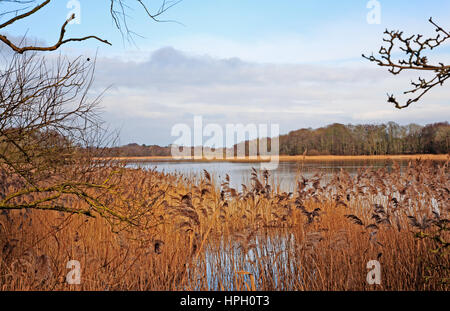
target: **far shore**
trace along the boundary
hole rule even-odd
[[[323,161],[355,161],[360,160],[365,161],[388,160],[415,160],[419,159],[423,160],[446,161],[450,159],[450,154],[441,154],[437,155],[431,154],[418,154],[416,155],[375,155],[369,156],[365,155],[351,156],[323,155],[317,156],[305,156],[301,155],[295,156],[290,156],[282,155],[278,157],[279,162]],[[254,159],[250,158],[239,158],[209,159],[205,158],[201,159],[193,159],[193,157],[188,157],[180,159],[176,159],[170,156],[152,156],[150,157],[114,157],[96,158],[99,160],[110,160],[132,162],[225,162],[248,163],[268,162],[270,160],[258,158]],[[272,160],[276,161],[276,157]]]

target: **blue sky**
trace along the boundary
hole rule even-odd
[[[386,102],[386,93],[400,93],[409,88],[410,75],[394,79],[381,68],[376,67],[360,58],[361,53],[376,52],[382,42],[382,34],[385,29],[401,29],[409,33],[433,34],[433,27],[426,21],[431,16],[446,28],[450,28],[450,1],[381,0],[381,25],[367,24],[368,0],[280,0],[184,0],[165,14],[162,19],[175,20],[180,23],[157,23],[150,21],[135,4],[129,10],[129,28],[145,38],[134,36],[135,44],[128,44],[114,27],[109,12],[109,0],[79,0],[81,7],[81,23],[68,26],[67,36],[97,35],[113,43],[112,47],[93,41],[67,45],[62,52],[71,55],[92,55],[98,51],[97,80],[96,91],[113,84],[103,100],[106,121],[112,126],[122,129],[121,143],[169,144],[175,139],[170,136],[171,126],[181,122],[192,123],[193,115],[202,114],[206,123],[279,123],[282,133],[302,127],[316,127],[335,122],[350,123],[378,123],[392,120],[401,123],[417,122],[422,124],[449,119],[449,84],[434,91],[423,102],[408,110],[399,112]],[[69,12],[66,0],[54,0],[50,6],[34,16],[6,29],[9,35],[18,36],[24,35],[51,43],[57,40],[60,26]],[[450,48],[447,44],[432,55],[437,60],[449,60]],[[152,0],[150,7],[154,12],[160,2]],[[8,6],[0,3],[0,11]]]
[[[245,46],[272,42],[277,43],[284,40],[304,38],[320,41],[334,40],[341,35],[342,43],[349,43],[351,39],[345,38],[346,34],[359,34],[351,41],[374,41],[374,48],[379,45],[380,32],[386,28],[403,29],[413,32],[422,31],[427,24],[427,19],[432,15],[437,21],[448,22],[450,15],[450,2],[439,0],[424,1],[418,0],[380,0],[382,17],[380,25],[369,25],[366,21],[366,16],[369,11],[366,7],[368,0],[342,0],[338,1],[326,0],[283,0],[279,1],[267,0],[184,0],[165,13],[162,19],[177,21],[181,23],[152,23],[132,0],[124,2],[130,4],[128,22],[131,29],[145,38],[134,36],[136,46],[124,42],[119,32],[114,28],[109,11],[109,0],[79,0],[81,7],[81,23],[69,26],[66,36],[80,36],[95,33],[113,43],[112,48],[92,41],[84,43],[82,47],[100,47],[103,55],[123,55],[130,51],[138,50],[143,52],[174,44],[178,44],[191,51],[198,53],[214,51],[213,47],[201,44],[208,40],[234,46],[236,50],[230,49],[216,53],[239,58],[239,45]],[[53,3],[34,16],[9,28],[8,31],[15,34],[24,34],[51,42],[57,39],[59,28],[70,10],[66,7],[69,0],[53,0]],[[260,51],[252,58],[246,54],[246,60],[255,61],[261,60],[277,62],[284,59],[281,51],[272,57],[264,55],[264,51]],[[153,12],[157,10],[161,1],[146,1]],[[293,57],[285,57],[291,62],[309,62],[299,54],[297,59]],[[302,50],[310,54],[316,52],[305,44]],[[343,48],[329,45],[328,52]],[[74,43],[69,47],[80,48],[79,44]],[[358,56],[363,51],[355,51],[354,56]],[[290,51],[284,51],[288,56]]]

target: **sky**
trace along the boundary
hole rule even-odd
[[[367,6],[378,1],[358,0],[277,0],[183,0],[162,15],[161,19],[169,22],[156,23],[150,20],[134,1],[129,0],[127,25],[135,34],[132,41],[125,39],[115,27],[109,12],[110,2],[105,0],[55,0],[48,7],[28,19],[6,28],[7,33],[11,38],[25,36],[29,39],[51,44],[57,40],[61,25],[74,8],[79,14],[79,22],[68,26],[66,37],[96,35],[111,42],[111,47],[94,40],[68,44],[59,52],[74,57],[81,55],[97,58],[96,77],[92,93],[99,93],[108,88],[102,99],[103,118],[108,126],[120,130],[120,144],[132,143],[168,145],[177,138],[170,135],[172,128],[179,123],[192,125],[194,116],[202,116],[204,124],[218,124],[223,127],[227,124],[279,124],[281,133],[306,127],[316,128],[337,122],[346,124],[396,122],[401,124],[414,123],[424,124],[448,120],[450,115],[450,84],[435,89],[420,102],[405,110],[398,110],[386,101],[388,92],[399,95],[410,87],[410,80],[417,78],[417,74],[405,74],[395,77],[361,57],[362,53],[378,52],[385,29],[402,30],[406,33],[434,35],[434,28],[427,22],[431,16],[446,29],[450,29],[450,1],[378,0],[381,9],[379,24],[368,23],[367,16],[373,10]],[[430,60],[441,61],[450,60],[450,45],[445,45],[429,54]],[[146,1],[151,12],[157,11],[161,0]],[[9,5],[0,1],[0,11],[6,10]]]

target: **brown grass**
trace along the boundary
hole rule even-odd
[[[156,224],[145,231],[115,226],[116,233],[111,232],[111,226],[104,220],[55,212],[27,211],[4,212],[0,217],[0,290],[448,290],[449,272],[448,231],[439,228],[448,226],[449,173],[447,164],[417,161],[402,170],[397,166],[392,170],[362,170],[354,177],[343,171],[330,179],[317,175],[308,180],[300,177],[297,192],[292,194],[278,192],[267,183],[269,176],[253,171],[252,183],[240,191],[230,188],[229,178],[218,186],[207,172],[201,181],[195,182],[181,176],[165,175],[140,169],[126,170],[122,176],[121,198],[130,210],[145,208],[152,211],[145,219]],[[370,285],[366,283],[367,262],[376,259],[380,261],[382,268],[382,285]],[[69,260],[78,260],[81,264],[81,285],[70,285],[64,279],[69,271],[65,266]]]

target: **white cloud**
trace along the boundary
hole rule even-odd
[[[397,121],[401,123],[417,122],[422,123],[447,120],[450,113],[448,106],[448,85],[434,90],[412,108],[400,111],[387,102],[386,92],[401,93],[409,88],[410,75],[394,77],[381,68],[365,63],[345,65],[277,64],[246,62],[236,58],[221,59],[203,55],[188,54],[172,48],[162,48],[154,52],[145,62],[132,62],[106,58],[98,60],[96,80],[98,86],[115,85],[106,95],[103,102],[109,121],[113,123],[123,119],[122,142],[130,142],[168,144],[175,139],[170,137],[171,127],[177,123],[192,124],[193,115],[203,115],[205,123],[217,123],[221,125],[228,123],[279,123],[282,133],[303,127],[316,127],[336,122],[347,123]]]

